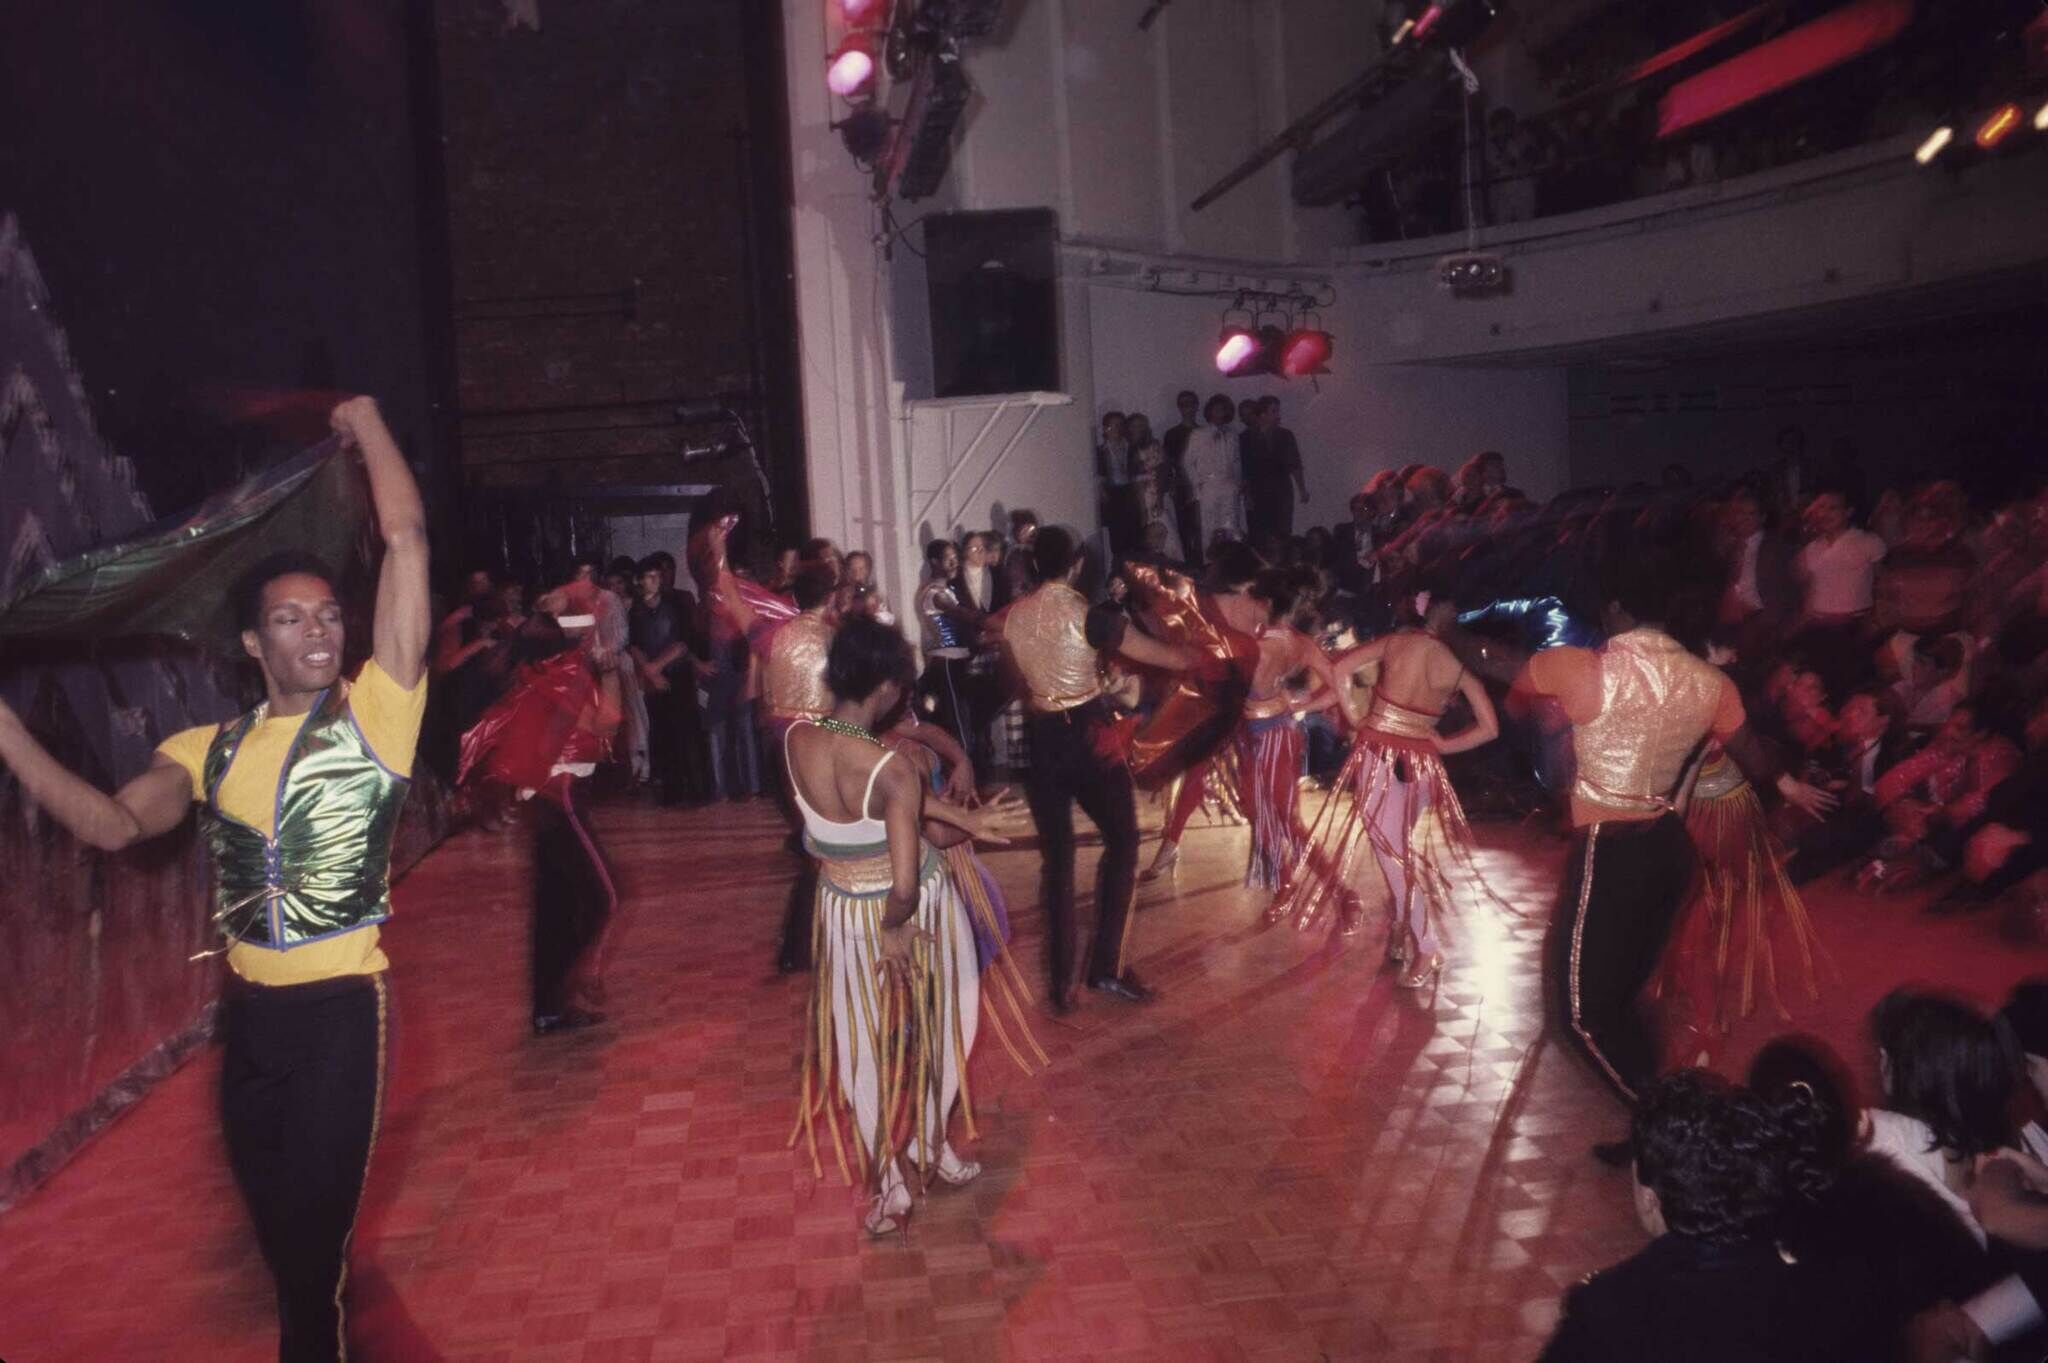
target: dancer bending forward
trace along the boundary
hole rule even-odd
[[[926,818],[945,820],[971,835],[990,837],[1000,809],[969,812],[927,799],[918,771],[883,746],[877,732],[916,684],[912,654],[903,636],[877,622],[857,617],[840,626],[828,654],[827,679],[834,703],[829,716],[795,723],[784,741],[793,797],[804,823],[806,847],[818,864],[811,1001],[798,1132],[807,1137],[816,1167],[816,1121],[823,1114],[847,1173],[839,1126],[841,1105],[851,1108],[853,1147],[872,1203],[862,1224],[871,1236],[887,1235],[903,1227],[912,1204],[904,1158],[921,1176],[961,1185],[979,1175],[979,1166],[958,1156],[945,1136],[954,1105],[964,1099],[968,1060],[978,1028],[979,970],[973,928],[943,860],[923,830]]]
[[[1439,638],[1456,621],[1455,603],[1422,593],[1415,600],[1408,626],[1348,653],[1334,665],[1340,701],[1357,732],[1353,748],[1297,862],[1291,891],[1270,912],[1275,919],[1291,914],[1304,930],[1317,920],[1333,898],[1343,903],[1342,931],[1357,931],[1356,897],[1361,855],[1367,848],[1390,893],[1389,955],[1405,971],[1396,983],[1410,989],[1427,985],[1443,968],[1439,919],[1450,889],[1443,869],[1417,828],[1431,814],[1451,855],[1472,871],[1471,833],[1441,757],[1478,747],[1498,735],[1497,716],[1484,687]],[[1463,694],[1474,713],[1474,723],[1448,739],[1435,728],[1453,694]],[[1351,687],[1358,672],[1378,667],[1369,703],[1359,716]]]

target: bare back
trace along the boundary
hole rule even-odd
[[[1316,649],[1314,642],[1291,626],[1275,624],[1266,628],[1258,638],[1258,659],[1251,684],[1249,699],[1256,701],[1271,699],[1280,693],[1287,680],[1312,664],[1309,652]]]
[[[890,755],[883,749],[849,735],[831,732],[815,724],[801,723],[792,727],[785,740],[792,779],[805,804],[822,819],[845,825],[882,817],[879,784],[871,780],[878,765]]]
[[[1441,714],[1447,707],[1451,696],[1458,690],[1465,670],[1450,649],[1432,635],[1419,630],[1404,630],[1383,638],[1379,657],[1380,669],[1375,689],[1382,698],[1408,709],[1428,714]]]

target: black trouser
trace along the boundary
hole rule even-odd
[[[1254,483],[1247,485],[1247,535],[1252,543],[1263,550],[1269,546],[1283,543],[1292,536],[1295,501],[1291,484],[1283,483],[1273,485]]]
[[[273,1276],[278,1301],[281,1363],[339,1360],[345,1354],[343,1297],[348,1249],[379,1121],[385,1064],[386,994],[382,975],[345,977],[286,987],[255,987],[232,976],[223,997],[221,1111],[230,1164],[255,1226],[259,1245]]]
[[[778,969],[785,973],[810,969],[818,871],[815,862],[802,843],[802,821],[794,801],[785,744],[790,722],[772,717],[762,730],[762,746],[770,765],[778,772],[780,800],[793,829],[787,845],[797,866],[787,899],[777,962]]]
[[[1577,830],[1546,950],[1546,979],[1561,1033],[1591,1064],[1597,1075],[1629,1103],[1655,1073],[1658,1048],[1651,1022],[1640,1006],[1640,996],[1658,964],[1695,872],[1695,852],[1681,818],[1669,812],[1648,822],[1610,821]]]
[[[971,674],[971,659],[935,657],[928,659],[919,688],[930,701],[933,719],[960,743],[972,760],[979,743],[974,736],[981,682]]]
[[[1105,702],[1099,700],[1055,714],[1032,713],[1029,721],[1032,761],[1027,784],[1028,802],[1042,848],[1042,899],[1046,913],[1052,994],[1061,999],[1073,985],[1075,840],[1072,805],[1077,801],[1101,833],[1104,845],[1097,873],[1097,926],[1087,974],[1090,981],[1121,976],[1134,891],[1139,842],[1133,787],[1129,771],[1110,743],[1112,718]]]
[[[1199,500],[1182,500],[1177,504],[1179,527],[1183,555],[1192,571],[1199,574],[1206,565],[1206,544]]]
[[[617,906],[614,882],[584,814],[580,780],[560,773],[530,801],[534,851],[531,944],[532,1014],[537,1018],[558,1016],[570,1005],[571,984],[579,968],[598,943]]]
[[[643,694],[648,717],[651,776],[659,784],[661,800],[672,803],[688,799],[708,798],[713,788],[701,718],[696,703],[693,684],[687,676],[671,677],[671,689],[665,693],[649,689]]]

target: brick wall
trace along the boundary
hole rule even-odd
[[[508,28],[503,0],[437,0],[462,468],[473,487],[715,481],[741,487],[753,477],[741,460],[680,461],[682,440],[706,434],[674,423],[677,400],[762,390],[754,421],[785,518],[800,514],[800,465],[788,420],[788,305],[776,303],[788,266],[780,96],[758,82],[779,79],[772,6],[752,0],[539,0],[540,29]]]

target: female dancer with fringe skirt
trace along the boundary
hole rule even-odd
[[[1451,889],[1434,842],[1475,876],[1470,830],[1441,757],[1479,747],[1499,732],[1494,708],[1482,684],[1464,669],[1438,636],[1455,622],[1455,605],[1423,593],[1416,598],[1410,626],[1364,645],[1335,663],[1339,699],[1358,734],[1353,748],[1295,866],[1292,886],[1268,914],[1274,921],[1291,915],[1303,931],[1315,924],[1334,899],[1348,911],[1356,901],[1368,851],[1390,894],[1389,957],[1406,970],[1396,983],[1405,988],[1422,988],[1440,973],[1443,963],[1438,921]],[[1474,714],[1474,723],[1449,739],[1437,734],[1437,725],[1453,693],[1464,695]],[[1366,712],[1358,716],[1349,686],[1359,672],[1375,665],[1379,671]],[[1357,921],[1347,913],[1339,931],[1356,931]]]
[[[1650,993],[1653,998],[1668,997],[1673,1007],[1665,1064],[1672,1068],[1706,1063],[1735,1020],[1752,1016],[1760,988],[1780,1021],[1792,1020],[1781,993],[1781,973],[1797,972],[1795,982],[1810,1003],[1818,1002],[1815,931],[1800,895],[1784,870],[1784,857],[1753,787],[1717,744],[1708,747],[1683,818],[1699,857],[1699,871]]]
[[[910,650],[900,634],[871,620],[855,619],[841,626],[828,654],[827,679],[836,704],[828,717],[795,723],[784,742],[792,790],[819,873],[813,940],[813,982],[796,1139],[804,1138],[819,1173],[817,1125],[824,1118],[843,1174],[852,1177],[840,1124],[844,1108],[862,1184],[873,1200],[861,1224],[871,1237],[891,1234],[906,1225],[913,1194],[903,1166],[906,1156],[923,1184],[933,1177],[957,1186],[976,1178],[981,1167],[958,1156],[946,1136],[955,1103],[972,1117],[965,1079],[978,1021],[980,969],[973,926],[944,858],[921,831],[926,817],[949,819],[970,835],[988,836],[1001,807],[971,813],[925,799],[921,776],[877,737],[878,725],[915,685]]]

